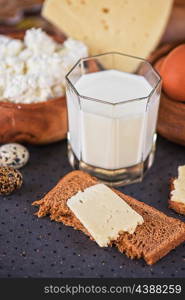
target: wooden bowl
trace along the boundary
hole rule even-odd
[[[55,142],[65,138],[67,131],[67,120],[66,101],[64,97],[54,99],[44,102],[28,104],[17,104],[6,102],[0,102],[0,143],[15,142],[24,142],[34,144],[43,144]]]
[[[181,102],[177,101],[174,100],[169,97],[162,91],[161,96],[159,111],[157,127],[157,131],[160,135],[173,142],[183,145],[185,145],[185,102]],[[149,61],[153,64],[161,57],[167,55],[172,49],[178,45],[177,43],[172,43],[174,44],[166,44],[160,47],[155,51],[153,52],[149,58]]]
[[[65,97],[61,97],[52,99],[42,102],[27,104],[23,104],[21,103],[17,104],[9,102],[4,102],[0,101],[0,143],[15,142],[24,142],[34,144],[45,144],[55,142],[65,138],[67,131],[67,114],[66,101]],[[21,31],[16,32],[9,32],[7,35],[13,38],[23,39],[25,32]],[[58,42],[63,42],[64,40],[61,36],[53,35],[53,38]]]
[[[166,94],[162,93],[159,111],[157,130],[159,134],[171,141],[185,146],[185,103],[177,101],[175,101],[169,98]]]

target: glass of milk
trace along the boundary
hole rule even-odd
[[[68,120],[68,153],[69,161],[73,168],[83,170],[95,176],[102,181],[112,186],[124,185],[142,180],[145,173],[151,166],[154,159],[156,136],[156,128],[161,86],[161,78],[147,61],[139,58],[119,53],[112,52],[86,58],[79,60],[66,76],[67,87],[66,92],[67,98]]]

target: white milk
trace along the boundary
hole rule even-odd
[[[78,159],[90,165],[106,169],[117,169],[132,166],[141,162],[143,158],[145,159],[151,150],[157,115],[158,101],[152,101],[157,103],[154,108],[154,112],[150,113],[150,124],[146,125],[149,122],[147,110],[147,99],[138,99],[149,95],[152,89],[150,85],[143,76],[130,74],[115,70],[108,70],[82,75],[80,79],[76,82],[75,87],[79,94],[88,97],[105,101],[99,102],[80,98],[80,110],[78,101],[72,93],[69,93],[67,98],[68,104],[69,130],[71,147]],[[127,101],[132,99],[137,99],[137,101]],[[150,125],[151,130],[145,128]]]

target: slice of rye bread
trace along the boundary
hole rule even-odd
[[[172,192],[174,189],[174,180],[177,178],[172,178],[170,181],[170,196],[168,201],[169,205],[169,209],[170,208],[177,212],[177,213],[185,215],[185,204],[181,202],[173,201],[171,197],[172,197]]]
[[[112,242],[110,245],[115,245],[120,251],[125,253],[129,258],[144,258],[146,262],[150,265],[156,262],[174,248],[185,240],[185,223],[173,218],[167,216],[163,213],[148,205],[122,193],[117,190],[113,190],[123,199],[136,211],[144,217],[144,223],[136,228],[134,234],[130,234],[126,232],[121,234],[117,240]],[[43,199],[33,202],[33,205],[39,206],[39,211],[35,214],[39,217],[43,217],[49,214],[51,219],[58,222],[62,222],[66,225],[71,226],[74,228],[82,231],[92,239],[93,239],[86,229],[67,206],[67,200],[72,196],[88,187],[98,183],[97,179],[81,171],[73,171],[60,180],[58,183]]]

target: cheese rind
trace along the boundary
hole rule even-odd
[[[99,54],[112,51],[117,51],[145,58],[155,49],[163,33],[169,17],[173,1],[171,0],[144,0],[140,1],[132,0],[92,0],[46,0],[44,4],[42,13],[44,17],[55,25],[67,35],[85,42],[89,49],[91,55]],[[121,71],[130,71],[137,67],[138,62],[136,60],[134,65],[129,60],[125,61],[120,61],[119,67]],[[108,68],[112,67],[112,59],[107,57],[105,63]]]
[[[180,202],[185,204],[185,166],[179,166],[178,169],[178,178],[174,180],[173,185],[174,183],[174,189],[171,193],[171,200],[176,202]]]
[[[76,195],[72,196],[67,202],[68,207],[70,208],[75,215],[85,227],[100,247],[107,247],[111,240],[116,240],[121,232],[127,232],[133,234],[137,226],[144,222],[143,218],[135,211],[121,198],[109,188],[103,184],[97,184],[88,188],[83,191],[79,191]]]

